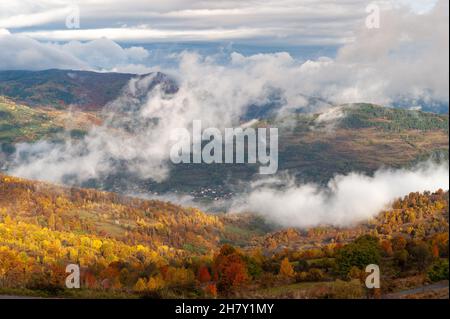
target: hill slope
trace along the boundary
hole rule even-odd
[[[279,128],[279,172],[287,172],[301,182],[327,183],[335,174],[345,174],[355,171],[371,174],[382,166],[398,168],[412,165],[422,160],[432,157],[440,159],[448,159],[448,116],[409,110],[394,109],[368,104],[355,104],[334,108],[325,113],[315,114],[295,114],[275,120],[267,119],[258,121],[254,125],[260,127],[270,126]],[[120,192],[172,192],[187,193],[199,199],[227,198],[235,192],[240,192],[240,181],[247,181],[257,177],[258,165],[188,164],[175,165],[169,164],[171,169],[170,178],[160,183],[150,180],[143,180],[124,172],[112,173],[103,180],[93,181],[81,186],[100,187],[105,190]],[[45,108],[31,108],[2,97],[0,101],[0,143],[5,153],[12,153],[17,142],[64,138],[64,131],[73,137],[80,138],[93,126],[101,124],[102,120],[101,114],[81,111],[70,112]]]
[[[6,145],[7,143],[12,149],[12,145],[19,142],[27,142],[41,140],[45,139],[50,140],[65,132],[71,134],[72,137],[81,136],[87,132],[93,125],[98,125],[102,122],[95,114],[88,112],[73,111],[69,112],[62,110],[57,110],[49,108],[33,108],[23,104],[19,104],[3,96],[0,96],[0,144]]]
[[[203,251],[217,247],[219,240],[219,233],[223,228],[223,224],[217,217],[207,215],[196,209],[185,208],[160,201],[147,201],[94,190],[59,187],[50,184],[38,182],[32,182],[17,178],[0,175],[0,207],[16,219],[48,228],[52,230],[74,232],[105,236],[133,244],[143,244],[155,248],[163,245],[177,249],[184,249],[185,246],[198,247],[199,251]]]
[[[270,126],[279,128],[279,165],[278,172],[287,172],[301,182],[327,183],[335,174],[346,174],[355,171],[371,174],[382,166],[397,168],[411,166],[418,162],[429,158],[448,159],[448,116],[409,110],[391,109],[369,104],[359,104],[340,107],[321,114],[298,114],[275,120],[260,120],[253,126],[258,127]],[[170,177],[167,181],[160,184],[149,182],[133,181],[143,189],[147,188],[158,191],[176,190],[190,192],[196,196],[213,198],[227,195],[233,192],[240,192],[239,183],[233,182],[250,180],[257,177],[258,166],[245,164],[237,165],[207,164],[183,165],[173,165]],[[123,187],[118,180],[111,179],[111,185],[116,185],[116,189]]]
[[[51,107],[57,109],[65,109],[71,107],[79,110],[98,111],[109,102],[113,101],[121,94],[122,90],[132,78],[141,78],[148,75],[142,75],[119,73],[102,73],[85,71],[65,70],[54,70],[36,71],[0,71],[0,95],[3,95],[17,102],[32,106],[40,106]],[[169,81],[168,77],[158,72],[155,77],[158,82]]]
[[[448,279],[448,273],[443,272],[448,265],[448,192],[424,193],[412,193],[394,203],[393,209],[383,212],[375,219],[348,229],[320,228],[305,230],[288,229],[271,232],[249,216],[212,216],[196,210],[157,201],[147,201],[93,190],[65,188],[43,183],[24,180],[1,175],[0,183],[0,294],[39,294],[71,297],[106,296],[136,297],[144,295],[155,297],[206,297],[216,296],[312,298],[355,298],[364,296],[363,284],[356,279],[345,284],[341,279],[362,277],[364,266],[370,263],[378,263],[383,270],[383,293],[393,292],[406,288],[411,289],[427,282]],[[69,262],[81,265],[83,290],[64,290],[65,267]],[[243,249],[237,249],[223,242],[243,244]]]

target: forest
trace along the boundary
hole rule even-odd
[[[184,208],[164,202],[143,200],[89,189],[67,188],[0,175],[0,294],[21,294],[43,296],[121,298],[210,298],[218,297],[267,298],[353,298],[380,297],[402,290],[448,279],[448,192],[441,190],[435,192],[412,193],[395,201],[391,209],[381,212],[379,216],[362,224],[340,229],[326,226],[309,229],[279,229],[246,215],[207,214],[195,208]],[[381,288],[370,291],[364,287],[367,264],[378,264],[381,270]],[[81,270],[81,289],[65,289],[66,269],[67,264],[78,264]]]

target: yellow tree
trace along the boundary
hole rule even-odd
[[[147,286],[146,280],[142,278],[139,278],[139,279],[136,283],[134,287],[134,290],[138,292],[142,292],[142,291],[146,290]]]
[[[285,257],[282,261],[280,267],[279,273],[280,275],[281,276],[288,279],[294,277],[295,273],[293,268],[287,257]]]

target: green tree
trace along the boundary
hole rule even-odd
[[[372,236],[365,235],[356,239],[355,241],[343,247],[337,251],[336,256],[336,261],[337,273],[344,278],[348,278],[348,275],[351,268],[355,266],[361,269],[365,269],[366,266],[370,264],[379,264],[380,258],[380,248],[379,244],[378,239]]]
[[[429,279],[434,282],[444,280],[448,280],[449,278],[449,264],[448,260],[438,260],[431,266],[427,273]]]

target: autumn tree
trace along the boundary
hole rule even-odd
[[[145,291],[147,287],[147,283],[145,279],[140,277],[134,286],[134,291],[141,292]]]
[[[402,236],[397,236],[392,239],[392,247],[394,251],[400,251],[404,249],[405,249],[407,243],[404,237]]]
[[[246,264],[241,255],[235,248],[230,245],[224,245],[221,249],[219,254],[215,257],[213,265],[214,278],[217,282],[217,286],[218,290],[224,293],[228,294],[242,285],[247,282],[248,278],[248,273],[247,269]]]
[[[283,278],[288,279],[290,279],[294,277],[295,273],[293,268],[287,257],[285,257],[282,261],[280,265],[279,275]]]
[[[200,267],[198,271],[197,278],[200,283],[204,283],[212,281],[211,280],[211,276],[209,272],[208,267],[207,267],[203,265],[203,266]]]
[[[381,242],[381,247],[383,251],[384,254],[389,257],[393,255],[393,250],[391,242],[389,240],[385,240]]]
[[[213,283],[209,283],[205,288],[205,290],[206,294],[214,298],[217,297],[217,288],[215,284]]]

